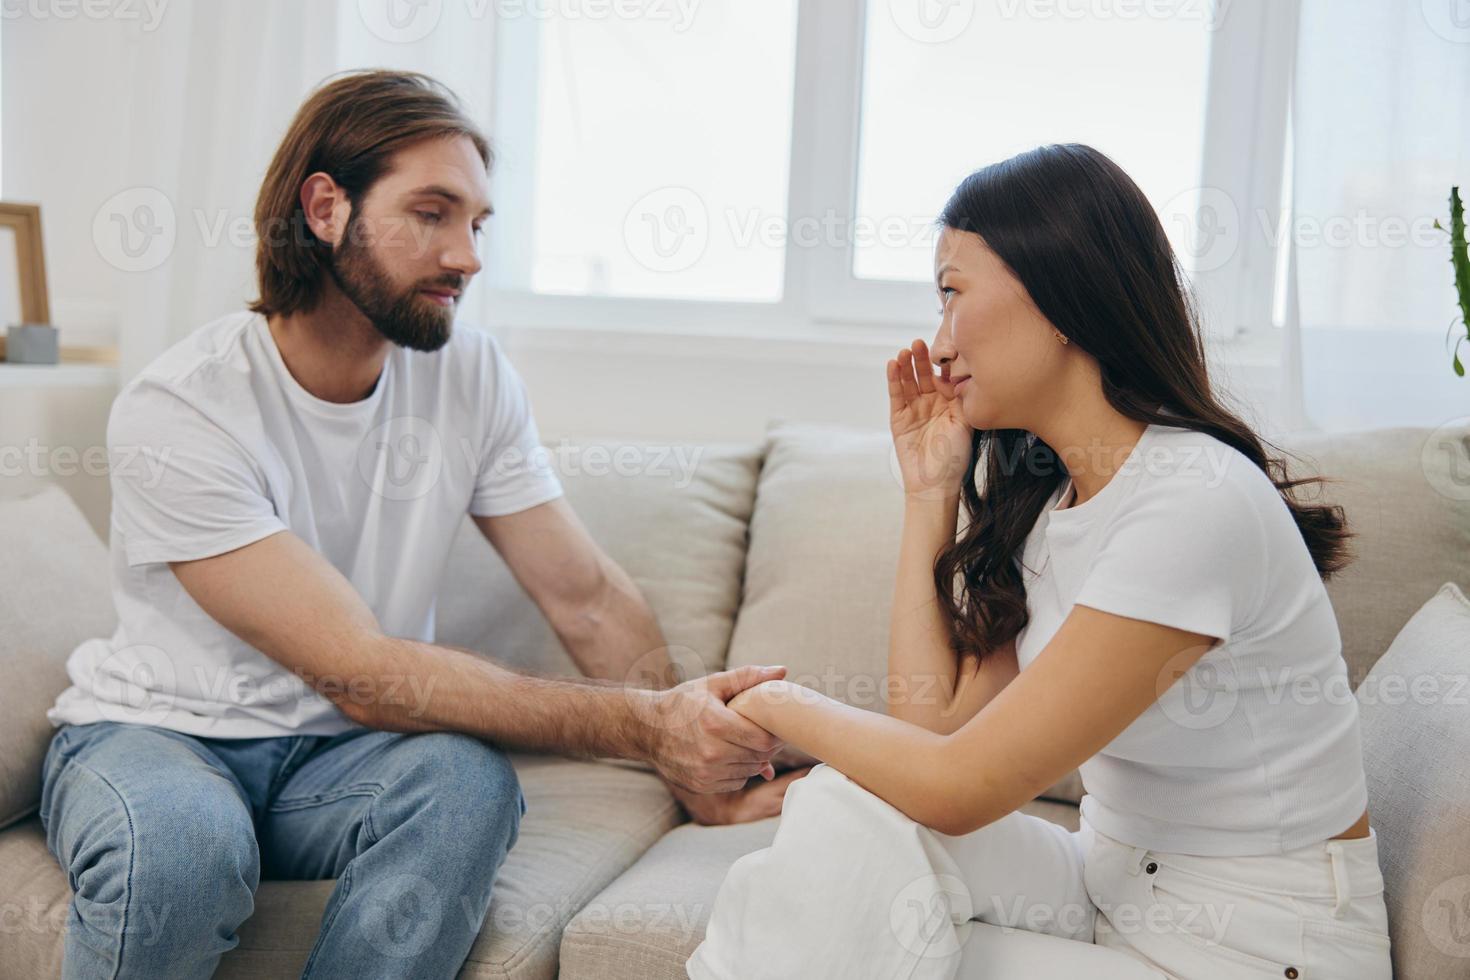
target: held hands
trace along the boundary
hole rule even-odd
[[[787,787],[808,773],[812,761],[728,707],[726,702],[759,684],[784,677],[785,667],[747,667],[692,680],[663,693],[665,700],[654,709],[660,735],[652,760],[672,793],[694,822],[704,825],[726,825],[762,819],[780,814]],[[797,764],[803,767],[775,777],[775,769]],[[767,781],[746,785],[757,773]]]
[[[809,766],[785,772],[769,781],[759,781],[739,790],[727,793],[699,794],[668,784],[672,793],[693,821],[701,825],[727,825],[753,821],[779,815],[782,811],[785,794],[790,785],[810,772]]]
[[[900,350],[887,366],[891,429],[906,495],[923,499],[941,499],[958,496],[972,451],[972,431],[961,412],[960,402],[948,379],[935,376],[927,345],[917,339],[910,348]]]
[[[694,793],[721,793],[742,789],[751,776],[761,775],[768,780],[774,778],[773,758],[784,745],[780,740],[727,706],[726,702],[749,687],[785,676],[785,667],[749,666],[696,678],[656,694],[647,721],[652,732],[650,759],[661,776],[673,785]]]

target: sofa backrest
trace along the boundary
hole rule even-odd
[[[1447,581],[1470,589],[1470,426],[1434,429],[1394,428],[1333,435],[1307,434],[1283,440],[1282,447],[1298,459],[1294,474],[1322,474],[1333,481],[1323,489],[1323,499],[1342,505],[1356,537],[1351,546],[1358,557],[1327,584],[1342,636],[1344,656],[1355,688],[1417,609]]]
[[[551,447],[572,504],[597,541],[633,576],[659,617],[672,655],[685,673],[694,677],[723,666],[740,594],[747,532],[760,462],[760,446],[678,446],[586,444],[574,447]],[[38,805],[42,763],[53,729],[44,714],[69,682],[64,666],[69,655],[84,639],[111,635],[117,623],[111,597],[107,549],[63,490],[53,485],[30,497],[0,499],[0,661],[9,672],[0,696],[0,828],[28,816]],[[440,596],[437,637],[443,642],[486,652],[522,669],[549,675],[576,675],[577,668],[476,526],[467,519],[448,560]]]
[[[806,425],[776,425],[771,428],[751,523],[744,596],[732,640],[729,665],[782,664],[789,666],[788,678],[850,704],[883,711],[881,684],[886,676],[889,613],[894,585],[903,511],[902,493],[887,434]]]
[[[760,446],[671,446],[589,443],[555,448],[554,457],[570,503],[595,540],[637,583],[661,622],[669,653],[686,676],[699,676],[724,666],[740,593],[745,560],[747,525],[753,508],[760,457]],[[517,668],[548,675],[575,675],[579,672],[543,618],[474,523],[467,519],[454,545],[439,594],[436,635],[439,642],[483,652]]]
[[[887,434],[797,425],[773,425],[765,447],[586,445],[556,452],[570,502],[592,534],[641,587],[662,623],[671,653],[687,675],[751,663],[785,663],[793,678],[851,703],[881,711],[888,623],[902,512],[901,494]],[[1344,505],[1356,533],[1357,560],[1329,584],[1354,684],[1361,680],[1411,614],[1446,581],[1470,590],[1470,429],[1394,429],[1283,440],[1284,448],[1301,458],[1294,471],[1332,476],[1325,498]],[[0,827],[28,814],[38,801],[40,764],[52,729],[43,714],[66,684],[65,660],[80,640],[113,632],[106,549],[62,490],[50,488],[35,496],[0,501],[0,661],[12,667],[0,701]],[[445,569],[438,620],[440,641],[481,651],[523,669],[553,675],[577,672],[560,644],[474,525],[466,521]],[[1049,796],[1075,800],[1079,787],[1072,778]]]
[[[1470,836],[1466,832],[1466,815],[1470,810],[1470,773],[1464,760],[1470,755],[1470,725],[1465,724],[1470,689],[1470,603],[1461,589],[1447,583],[1414,615],[1358,688],[1370,813],[1378,839],[1396,976],[1410,978],[1464,976],[1470,952]]]
[[[730,651],[729,664],[780,663],[788,665],[793,678],[851,704],[882,711],[881,685],[886,674],[889,616],[902,518],[902,496],[888,434],[779,423],[771,428],[751,528],[745,592]],[[1357,560],[1328,584],[1353,685],[1358,684],[1416,609],[1446,581],[1470,587],[1470,430],[1387,429],[1334,435],[1303,435],[1281,440],[1282,448],[1295,457],[1292,475],[1320,474],[1333,478],[1322,498],[1343,505],[1354,531]],[[1074,773],[1044,796],[1077,802],[1082,786]]]
[[[850,688],[859,674],[861,693],[886,671],[888,617],[902,520],[902,497],[888,435],[802,425],[773,425],[752,519],[745,601],[738,617],[729,663],[785,663],[832,696],[851,699],[819,682],[823,674]],[[1327,583],[1355,687],[1417,608],[1447,580],[1470,589],[1470,430],[1383,429],[1356,433],[1295,436],[1282,441],[1293,475],[1319,474],[1332,478],[1320,498],[1343,506],[1354,532],[1355,562]]]
[[[7,672],[0,691],[0,829],[29,815],[39,803],[42,762],[54,729],[44,715],[57,695],[69,685],[64,662],[81,640],[112,634],[116,621],[111,598],[107,549],[65,491],[52,485],[29,497],[0,499],[0,660]]]

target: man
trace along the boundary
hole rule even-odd
[[[774,815],[795,772],[774,780],[778,741],[724,706],[730,697],[783,671],[755,666],[665,687],[671,671],[659,626],[631,580],[589,539],[544,463],[524,387],[488,334],[451,328],[460,292],[480,268],[476,239],[488,215],[489,146],[443,88],[421,75],[370,71],[333,80],[305,102],[273,159],[257,202],[259,299],[248,310],[210,323],[161,356],[120,393],[109,421],[113,498],[111,549],[119,627],[113,637],[83,643],[67,663],[72,682],[48,714],[58,726],[45,764],[41,821],[75,892],[62,967],[67,977],[208,977],[236,941],[260,878],[337,878],[305,976],[452,977],[484,921],[496,872],[515,839],[526,804],[504,748],[649,761],[697,821],[728,822]],[[433,645],[434,599],[451,542],[468,512],[551,623],[587,679],[544,679],[516,674],[475,653]],[[414,934],[393,936],[393,957],[367,938],[382,931],[383,911],[432,888],[445,915],[400,918]]]

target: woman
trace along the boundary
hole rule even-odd
[[[1389,978],[1387,915],[1363,773],[1357,713],[1323,579],[1346,563],[1344,514],[1296,492],[1321,480],[1287,478],[1283,465],[1211,389],[1199,332],[1165,233],[1140,189],[1111,161],[1088,146],[1046,146],[971,174],[944,208],[935,266],[942,315],[932,349],[919,340],[887,364],[891,419],[906,501],[890,643],[888,716],[853,708],[780,680],[737,695],[730,706],[824,764],[791,787],[773,846],[738,860],[722,886],[704,942],[687,963],[694,979],[996,976]],[[1017,810],[1079,765],[1085,790],[1078,833]],[[971,919],[1016,928],[973,930]]]

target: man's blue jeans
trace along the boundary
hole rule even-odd
[[[237,941],[236,928],[251,915],[259,879],[337,879],[303,975],[311,978],[455,977],[484,921],[497,871],[515,841],[526,806],[515,772],[503,751],[465,734],[402,734],[360,728],[339,735],[227,739],[201,738],[140,724],[101,722],[63,727],[54,735],[45,761],[40,815],[49,848],[68,874],[74,894],[65,935],[63,975],[70,978],[207,978]]]

